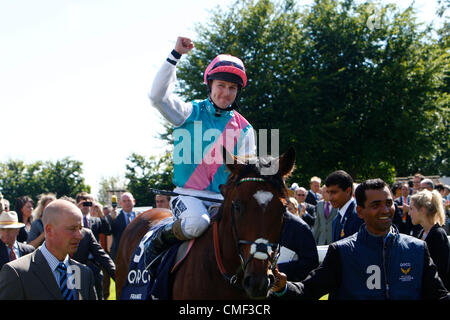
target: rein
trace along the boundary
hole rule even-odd
[[[232,228],[237,242],[238,252],[241,263],[234,275],[230,276],[227,273],[224,267],[221,256],[220,249],[218,225],[218,220],[215,220],[213,224],[213,233],[214,251],[217,265],[221,274],[228,282],[232,286],[237,286],[237,280],[240,273],[244,272],[249,262],[254,258],[260,260],[269,260],[273,271],[276,267],[278,258],[280,254],[280,243],[271,243],[264,239],[258,239],[254,241],[240,240],[237,231],[234,215],[234,203],[232,203],[231,208]],[[250,177],[248,178],[244,178],[238,181],[237,184],[238,185],[244,182],[266,182],[265,178],[258,178]],[[241,245],[243,244],[250,245],[250,257],[244,262]],[[234,196],[235,189],[234,188],[232,196]],[[277,248],[274,250],[271,248]]]

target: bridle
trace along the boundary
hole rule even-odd
[[[240,240],[237,230],[235,218],[236,203],[232,200],[231,207],[231,211],[232,227],[240,260],[240,265],[234,274],[230,276],[226,271],[223,265],[221,257],[218,230],[218,220],[215,220],[213,224],[213,232],[214,250],[217,264],[221,274],[228,282],[231,286],[238,286],[237,280],[240,274],[244,272],[248,264],[254,259],[263,260],[269,260],[272,271],[276,268],[277,263],[280,253],[280,239],[275,243],[271,243],[264,239],[257,239],[254,241]],[[265,178],[250,177],[241,179],[237,182],[236,186],[244,182],[266,182]],[[250,255],[248,259],[244,261],[242,250],[242,245],[250,245]],[[235,187],[232,194],[233,199],[236,188]]]

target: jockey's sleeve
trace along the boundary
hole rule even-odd
[[[243,131],[242,138],[238,143],[237,155],[240,156],[246,156],[253,157],[257,155],[256,144],[255,133],[253,127],[249,126]]]
[[[177,52],[173,50],[161,67],[155,77],[150,91],[148,95],[152,106],[156,108],[167,120],[175,126],[181,126],[190,115],[193,109],[192,103],[183,101],[181,98],[174,93],[175,84],[177,80],[176,75],[176,64],[181,56]]]

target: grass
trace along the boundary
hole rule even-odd
[[[116,300],[116,298],[115,283],[113,279],[110,279],[110,294],[107,300]]]

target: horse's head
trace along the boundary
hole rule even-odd
[[[270,269],[276,267],[276,260],[279,253],[283,216],[286,209],[288,195],[284,180],[293,171],[295,160],[295,150],[291,148],[278,158],[260,158],[252,161],[252,159],[242,161],[229,154],[224,149],[224,160],[230,173],[227,183],[220,188],[225,198],[223,207],[222,218],[232,226],[232,231],[241,263],[241,268],[243,275],[241,284],[247,294],[251,298],[266,298],[273,283],[273,276]],[[277,172],[269,175],[263,173],[274,170],[264,170],[270,167],[278,168]]]

